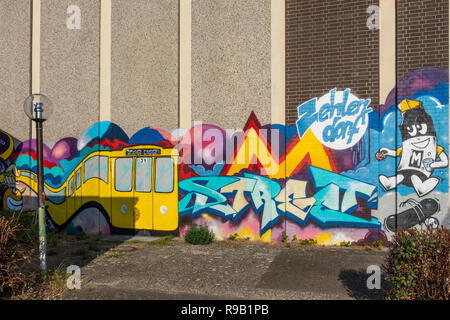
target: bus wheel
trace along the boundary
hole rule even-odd
[[[86,234],[96,235],[100,233],[103,234],[110,234],[111,232],[109,224],[102,212],[98,208],[94,207],[88,207],[83,209],[74,217],[65,230],[69,232],[82,232]]]

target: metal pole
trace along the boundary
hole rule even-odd
[[[37,148],[37,156],[38,178],[38,203],[39,207],[38,210],[39,232],[39,244],[40,262],[41,272],[44,278],[47,272],[46,257],[46,234],[45,211],[45,205],[44,182],[43,159],[43,119],[41,119],[42,111],[42,104],[37,103],[35,107],[36,115],[37,113],[36,126]]]
[[[395,107],[395,136],[395,151],[397,154],[398,145],[397,141],[398,127],[397,128],[398,122],[398,65],[397,57],[398,51],[398,34],[397,22],[398,8],[398,4],[397,0],[395,0],[395,52],[394,56],[395,62]],[[395,206],[394,210],[395,218],[395,233],[397,233],[398,227],[397,215],[398,207],[398,186],[397,182],[398,176],[398,161],[397,159],[398,157],[396,153],[395,160],[395,181],[396,185],[395,190]]]

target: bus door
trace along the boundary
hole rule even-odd
[[[154,182],[153,211],[153,229],[160,231],[172,231],[177,229],[178,225],[178,190],[176,182],[177,175],[176,168],[176,158],[168,157],[155,157]]]
[[[75,211],[77,210],[81,207],[82,203],[82,198],[81,187],[80,189],[82,182],[82,172],[81,174],[82,167],[79,167],[75,174],[75,179],[74,183],[75,187],[74,196]]]
[[[68,188],[67,194],[68,196],[66,202],[67,200],[66,215],[66,219],[68,219],[73,215],[76,210],[75,205],[76,207],[75,200],[75,174],[73,174],[73,175],[69,177],[68,184]]]
[[[112,168],[111,195],[111,221],[113,226],[121,228],[134,229],[134,212],[133,169],[133,157],[125,157],[121,158],[110,158],[110,168]]]
[[[152,217],[153,201],[152,177],[153,173],[152,171],[153,165],[152,157],[137,157],[135,160],[135,177],[134,200],[134,228],[141,230],[149,230],[153,229],[153,221]]]

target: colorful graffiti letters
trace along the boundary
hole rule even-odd
[[[268,230],[271,226],[277,222],[278,216],[274,199],[279,193],[281,189],[279,185],[274,181],[268,178],[251,174],[245,174],[243,178],[239,177],[197,177],[181,181],[179,185],[181,192],[185,191],[186,195],[179,203],[179,209],[180,215],[184,215],[191,214],[193,218],[202,213],[208,212],[216,214],[224,218],[225,221],[231,218],[234,224],[250,206],[244,196],[249,196],[256,213],[262,212],[261,234]],[[233,206],[229,205],[227,201],[227,197],[234,197]]]
[[[367,227],[375,227],[380,229],[381,226],[377,219],[372,218],[368,221],[351,214],[358,209],[358,204],[357,197],[365,200],[367,208],[377,208],[378,202],[378,198],[376,186],[352,179],[315,167],[310,167],[309,169],[316,192],[314,196],[317,202],[310,211],[312,219],[325,228],[331,226],[341,225]],[[341,201],[341,193],[343,194]]]
[[[293,179],[289,179],[286,183],[286,187],[280,193],[275,200],[279,203],[277,207],[278,211],[282,213],[296,221],[302,222],[306,221],[306,217],[309,211],[317,200],[313,197],[307,197],[306,192],[307,186],[307,182]]]
[[[239,180],[237,177],[198,177],[189,179],[179,182],[179,188],[189,193],[179,202],[179,213],[182,215],[190,213],[194,218],[207,210],[220,215],[226,220],[232,217],[237,213],[231,206],[227,204],[227,198],[219,192],[221,188]],[[193,199],[194,203],[191,206],[190,204]]]
[[[251,207],[245,196],[247,195],[256,214],[261,214],[260,234],[262,235],[277,223],[279,216],[287,216],[304,226],[310,217],[323,227],[343,225],[380,228],[380,224],[377,219],[366,220],[350,214],[358,208],[357,197],[364,199],[368,207],[377,208],[377,194],[375,186],[339,175],[316,167],[310,167],[310,172],[316,192],[311,198],[306,195],[307,182],[293,179],[289,179],[283,189],[277,182],[268,178],[254,174],[244,173],[244,177],[196,177],[181,181],[179,185],[181,192],[186,194],[180,201],[179,210],[182,215],[192,214],[193,219],[202,213],[212,213],[223,217],[225,221],[231,219],[235,223]],[[233,198],[233,205],[228,204],[228,198]]]

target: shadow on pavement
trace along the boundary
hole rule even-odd
[[[102,235],[94,236],[81,234],[73,235],[62,233],[47,233],[47,264],[50,269],[60,267],[65,268],[71,265],[75,265],[81,268],[89,264],[93,260],[98,258],[113,261],[127,252],[136,250],[136,244],[140,243],[144,246],[146,242],[154,241],[160,237],[142,236],[124,236]],[[38,252],[36,252],[29,267],[33,270],[37,271],[39,267]]]
[[[367,286],[367,281],[371,274],[368,274],[365,269],[355,270],[348,269],[346,270],[342,270],[339,274],[339,279],[345,288],[349,296],[355,299],[360,300],[379,300],[383,299],[385,291],[389,289],[389,284],[385,279],[385,275],[383,272],[381,275],[381,289],[369,289]]]

